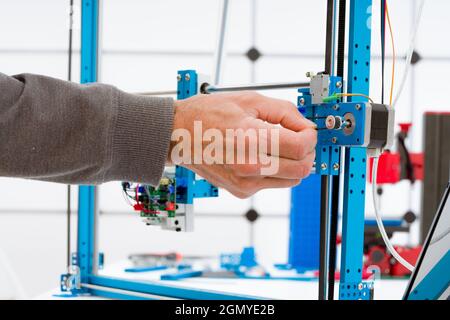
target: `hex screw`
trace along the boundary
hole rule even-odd
[[[324,170],[328,169],[327,168],[327,164],[326,163],[322,163],[321,165],[321,169]]]
[[[182,78],[180,74],[178,74],[177,77],[177,81],[180,82]]]
[[[363,284],[361,283],[359,283],[358,288],[360,290],[364,289],[363,288]]]
[[[337,143],[337,139],[338,138],[334,137],[331,139],[332,143],[335,143],[333,144]]]
[[[299,104],[303,106],[305,103],[305,99],[304,98],[300,98],[299,100]]]
[[[337,81],[336,83],[336,87],[339,88],[343,87],[342,86],[342,82],[341,81]]]
[[[339,110],[339,105],[335,104],[337,105],[335,105],[331,108],[334,108],[332,109],[336,111]]]
[[[357,109],[355,110],[360,110],[361,109],[361,105],[360,104],[356,104],[355,108]]]
[[[339,168],[339,164],[338,163],[334,163],[333,165],[333,169],[337,171]]]
[[[185,76],[185,80],[188,81],[190,80],[190,75],[188,72]]]

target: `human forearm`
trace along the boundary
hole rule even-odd
[[[114,180],[138,181],[142,183],[158,184],[167,157],[173,120],[173,100],[168,98],[151,98],[127,94],[111,86],[99,84],[80,85],[42,76],[27,74],[10,77],[0,73],[0,176],[16,177],[77,184],[97,184]]]

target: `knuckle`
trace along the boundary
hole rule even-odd
[[[296,178],[300,179],[305,177],[307,173],[304,165],[300,165],[300,168],[298,170],[298,176]]]
[[[288,109],[292,112],[298,112],[298,110],[296,106],[296,105],[289,101],[286,101],[287,105],[287,109]]]
[[[318,136],[317,130],[311,129],[310,129],[312,132],[312,141],[313,145],[316,145],[317,144],[317,140]]]
[[[253,194],[245,190],[237,189],[233,189],[235,190],[230,191],[234,196],[240,199],[245,199],[251,196]]]
[[[231,193],[236,197],[240,199],[245,199],[249,197],[246,194],[239,191],[232,191]]]
[[[299,185],[301,183],[302,179],[294,179],[292,182],[291,188],[292,187]]]
[[[245,100],[246,101],[250,101],[259,98],[261,95],[258,93],[254,91],[246,91],[242,93],[241,98]]]

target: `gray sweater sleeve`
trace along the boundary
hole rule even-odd
[[[104,182],[118,180],[145,183],[154,185],[158,183],[163,171],[168,152],[173,122],[173,100],[169,98],[153,98],[129,94],[108,85],[100,84],[81,85],[39,75],[27,74],[8,76],[0,73],[0,176],[25,178],[73,184],[99,184]]]

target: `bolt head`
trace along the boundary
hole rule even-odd
[[[305,103],[305,99],[304,98],[300,98],[299,100],[299,104],[303,106]]]
[[[332,143],[335,143],[333,144],[337,143],[337,139],[338,138],[334,137],[331,139]]]
[[[355,110],[360,110],[361,109],[361,105],[360,104],[356,104],[355,108],[357,109]]]
[[[341,81],[337,81],[336,83],[336,87],[339,88],[343,87],[342,86],[342,82]]]
[[[333,165],[333,169],[336,170],[340,169],[339,168],[339,164],[338,163],[334,163]]]
[[[181,75],[179,74],[177,74],[177,81],[180,82],[181,80]]]
[[[327,164],[325,163],[321,163],[321,168],[322,170],[326,170],[327,168]]]
[[[334,108],[332,109],[336,111],[339,110],[339,105],[335,104],[337,105],[335,105],[331,108]]]
[[[190,75],[188,72],[185,76],[185,80],[188,81],[190,80]]]
[[[358,288],[360,290],[364,289],[363,288],[363,284],[361,283],[359,283]]]

